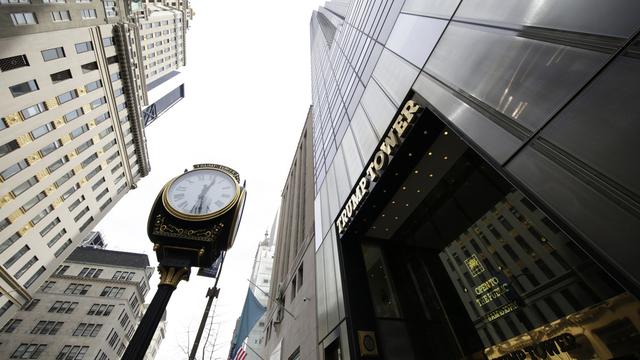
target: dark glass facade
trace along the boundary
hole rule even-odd
[[[488,358],[493,359],[608,359],[640,356],[639,245],[637,231],[640,227],[640,178],[634,161],[640,114],[633,99],[639,91],[640,63],[640,7],[624,1],[509,2],[493,1],[353,1],[331,1],[311,16],[311,42],[314,138],[316,273],[319,357],[406,359]],[[406,109],[420,109],[413,117]]]

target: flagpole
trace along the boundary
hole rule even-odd
[[[252,352],[262,360],[266,360],[263,357],[250,346],[248,344],[246,340],[245,339],[244,343]]]
[[[274,302],[283,308],[283,310],[291,316],[292,316],[294,320],[296,320],[296,316],[292,314],[289,310],[287,310],[285,306],[278,301],[272,297],[271,298],[270,294],[261,289],[261,288],[250,280],[248,279],[246,279],[249,283],[253,285],[259,290],[266,296]]]
[[[217,272],[215,282],[213,288],[209,288],[207,291],[206,296],[208,299],[196,336],[189,358],[189,360],[195,360],[201,337],[209,314],[213,299],[218,297],[219,291],[217,287],[218,282],[220,277],[226,253],[224,251],[220,256],[222,257],[220,265]]]

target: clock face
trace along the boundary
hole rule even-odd
[[[165,196],[166,204],[178,213],[194,217],[205,217],[209,215],[215,214],[227,209],[236,200],[238,191],[237,184],[231,176],[221,171],[213,169],[198,169],[184,174],[174,180],[166,191]]]

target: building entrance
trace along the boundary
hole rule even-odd
[[[350,287],[350,299],[369,298],[357,305],[351,303],[354,327],[369,326],[375,329],[380,359],[580,359],[640,358],[640,306],[638,300],[627,292],[592,260],[588,254],[545,213],[447,128],[443,128],[432,144],[421,153],[409,155],[421,157],[414,166],[393,174],[400,178],[394,185],[378,191],[389,193],[384,204],[370,203],[376,206],[366,231],[347,240],[358,243],[360,260],[354,260],[353,245],[342,245],[347,281],[366,285],[358,288]],[[372,321],[359,320],[368,316]]]

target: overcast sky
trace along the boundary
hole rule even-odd
[[[129,192],[96,227],[106,238],[109,249],[147,253],[154,266],[158,264],[146,233],[147,216],[155,197],[167,181],[198,163],[218,163],[234,168],[247,183],[248,197],[244,215],[234,247],[228,253],[219,285],[221,291],[214,322],[221,324],[214,358],[226,359],[235,322],[241,311],[258,242],[263,239],[265,230],[270,228],[280,202],[280,196],[310,102],[309,23],[311,11],[324,2],[316,0],[265,1],[261,0],[227,1],[191,0],[195,15],[187,35],[187,67],[183,68],[185,75],[185,98],[152,124],[146,131],[152,172],[138,183],[138,188]],[[168,331],[156,360],[186,359],[187,338],[193,341],[205,304],[206,289],[213,285],[213,279],[197,277],[194,270],[189,281],[180,283],[168,306]],[[146,301],[151,302],[159,277],[156,273],[152,279],[152,289]]]

